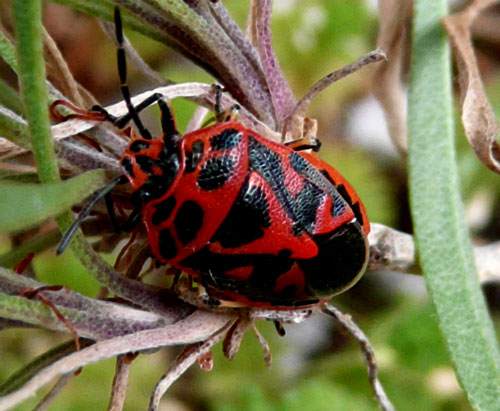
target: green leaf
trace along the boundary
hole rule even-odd
[[[61,344],[35,358],[32,362],[23,367],[17,372],[10,376],[9,379],[4,382],[0,385],[0,395],[5,395],[19,388],[37,373],[60,358],[72,353],[75,351],[75,342],[72,340]],[[81,339],[80,342],[81,348],[92,344],[92,340],[87,340]]]
[[[15,247],[15,248],[5,253],[0,255],[0,267],[5,267],[12,268],[31,252],[36,254],[56,245],[57,245],[61,238],[61,235],[58,229],[54,229],[32,238]]]
[[[6,182],[0,182],[0,198],[2,198],[2,207],[0,213],[0,234],[22,230],[40,223],[52,216],[56,216],[69,209],[72,205],[81,201],[106,183],[105,172],[101,170],[87,172],[66,182],[41,184],[17,184]]]
[[[14,72],[17,72],[17,61],[15,48],[10,39],[6,36],[4,32],[0,30],[0,55],[3,59],[10,67]]]
[[[409,137],[409,169],[411,204],[417,243],[428,289],[437,313],[440,325],[459,379],[472,405],[480,410],[496,410],[500,401],[500,355],[494,331],[478,281],[461,198],[454,143],[451,79],[450,74],[449,50],[440,19],[446,14],[447,0],[417,0],[415,4],[414,21],[412,71],[409,95],[408,119]]]
[[[11,110],[17,114],[23,113],[23,106],[19,95],[16,90],[15,90],[4,80],[0,78],[0,104]]]

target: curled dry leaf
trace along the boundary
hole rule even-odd
[[[388,61],[376,66],[373,75],[373,80],[372,92],[379,101],[384,111],[390,136],[398,152],[405,156],[407,151],[406,101],[406,92],[401,80],[405,53],[404,43],[407,39],[409,19],[412,7],[412,0],[379,0],[380,29],[376,46],[385,51],[388,57]]]
[[[493,171],[500,174],[500,146],[496,139],[499,130],[499,126],[484,90],[475,56],[470,33],[472,23],[483,10],[498,2],[494,0],[476,0],[464,11],[445,18],[444,25],[454,47],[458,69],[458,74],[461,98],[461,117],[466,136],[479,159],[489,168]]]

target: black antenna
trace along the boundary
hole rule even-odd
[[[89,202],[82,210],[69,228],[64,234],[56,250],[56,255],[62,254],[70,243],[81,223],[90,213],[95,204],[104,197],[119,184],[123,184],[128,181],[125,176],[121,176],[104,187],[97,191],[93,193]]]
[[[151,140],[152,138],[151,133],[145,127],[139,117],[137,111],[132,102],[129,88],[127,84],[127,68],[125,50],[123,44],[124,39],[123,34],[121,15],[119,8],[115,7],[114,11],[115,31],[117,43],[117,64],[120,81],[120,88],[128,109],[130,117],[135,123],[140,134],[145,139]]]

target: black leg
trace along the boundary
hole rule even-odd
[[[103,115],[104,115],[106,121],[107,121],[115,125],[118,119],[118,118],[110,114],[106,109],[99,105],[94,105],[91,109],[91,111],[97,112]]]
[[[148,97],[138,104],[135,108],[136,113],[139,113],[150,106],[155,103],[162,98],[162,94],[156,93]],[[132,118],[131,114],[128,113],[121,117],[116,119],[115,125],[119,128],[123,128]]]
[[[112,200],[110,192],[108,192],[104,197],[110,223],[113,231],[118,234],[122,231],[121,230],[116,218],[116,214],[115,213],[113,200]]]
[[[128,232],[134,229],[141,221],[141,214],[142,206],[139,206],[134,209],[129,216],[126,222],[120,226],[117,221],[113,203],[112,199],[109,192],[104,196],[105,200],[109,218],[113,230],[116,234],[120,234],[122,232]]]
[[[141,212],[141,208],[139,207],[135,209],[134,209],[130,215],[127,221],[120,227],[122,231],[127,232],[128,232],[134,229],[142,220]]]
[[[320,140],[314,137],[308,137],[310,138],[306,138],[288,142],[284,145],[291,147],[294,151],[298,151],[311,150],[314,152],[319,152],[320,149],[322,144]]]
[[[121,129],[133,118],[129,112],[121,117],[117,117],[110,114],[106,109],[99,105],[94,105],[91,110],[99,113],[104,115],[106,121],[111,123]],[[156,93],[146,98],[135,107],[135,112],[139,113],[150,106],[155,103],[163,97],[161,93]]]
[[[226,110],[222,110],[222,104],[221,104],[223,88],[215,83],[215,98],[214,111],[216,120],[218,123],[225,122],[233,121],[237,119],[241,108],[239,104],[235,104]]]
[[[167,146],[173,145],[178,142],[179,137],[179,133],[176,126],[175,119],[172,113],[169,103],[162,99],[158,99],[158,104],[160,108],[161,114],[161,125],[163,134],[163,138]]]

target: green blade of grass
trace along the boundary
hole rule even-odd
[[[61,238],[61,235],[58,229],[53,229],[30,239],[15,247],[11,250],[3,254],[0,254],[0,267],[12,268],[30,253],[32,252],[36,254],[48,249],[58,244]]]
[[[73,205],[83,200],[106,183],[104,170],[97,170],[88,172],[65,182],[41,184],[15,184],[6,182],[0,183],[0,198],[2,198],[2,206],[0,214],[0,234],[17,231],[31,227],[42,222],[49,217],[58,215],[66,211]]]
[[[23,114],[23,106],[19,95],[16,90],[15,90],[4,80],[0,78],[0,104],[19,115]]]
[[[447,0],[417,0],[415,4],[412,73],[409,95],[409,167],[411,206],[417,243],[428,289],[437,313],[439,324],[447,344],[458,378],[474,407],[483,410],[497,410],[500,403],[500,356],[495,334],[478,281],[460,193],[460,187],[454,147],[452,99],[449,56],[449,50],[440,20],[447,11]]]
[[[4,32],[0,30],[0,55],[3,59],[10,67],[16,73],[18,68],[17,65],[17,61],[15,48],[14,46]]]

